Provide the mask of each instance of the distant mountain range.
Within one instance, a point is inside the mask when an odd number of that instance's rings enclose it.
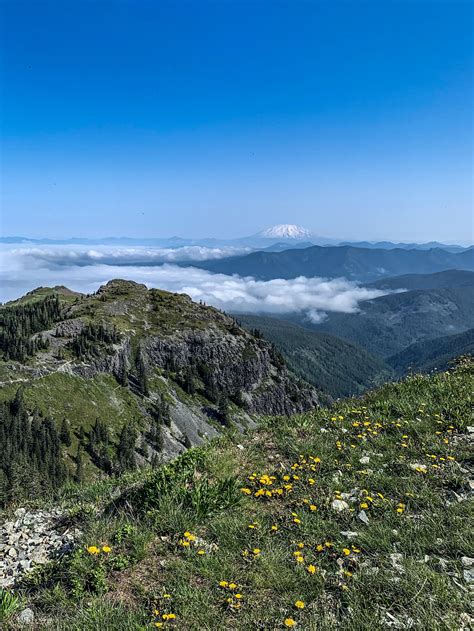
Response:
[[[450,252],[457,252],[467,249],[459,245],[452,245],[435,242],[423,243],[394,243],[387,241],[374,243],[367,241],[352,243],[338,239],[322,237],[303,227],[293,224],[279,224],[263,230],[253,235],[229,239],[205,238],[190,239],[177,236],[169,237],[151,237],[137,238],[125,237],[84,238],[76,237],[65,239],[42,238],[38,239],[20,236],[0,237],[0,243],[7,244],[64,245],[108,245],[141,246],[176,248],[188,246],[218,247],[229,246],[246,247],[260,250],[279,245],[279,250],[316,245],[325,246],[346,245],[368,249],[410,249],[427,250],[435,248],[440,248]]]
[[[269,280],[279,278],[288,279],[300,276],[313,277],[318,276],[330,278],[342,277],[363,282],[370,282],[382,277],[387,277],[405,274],[428,274],[445,270],[456,269],[474,271],[474,249],[470,248],[460,252],[454,253],[438,248],[429,250],[383,249],[366,249],[348,246],[325,247],[313,246],[308,248],[287,250],[280,252],[259,251],[244,255],[196,263],[192,264],[216,273],[223,273],[228,275],[251,276],[261,280]]]
[[[416,290],[384,296],[361,303],[361,311],[357,313],[329,313],[326,320],[314,326],[317,330],[324,331],[356,343],[373,353],[385,358],[401,351],[416,342],[450,334],[460,333],[474,326],[474,288],[448,288],[435,290]]]
[[[386,359],[405,350],[411,345],[449,335],[463,333],[474,326],[474,273],[453,270],[440,274],[433,274],[430,278],[425,275],[388,279],[392,290],[406,286],[411,290],[399,293],[394,293],[360,303],[360,312],[354,313],[328,313],[325,320],[317,324],[311,323],[299,314],[292,315],[291,320],[299,323],[306,327],[335,335],[359,345],[381,358]],[[372,284],[379,287],[382,282]]]
[[[467,248],[456,244],[445,244],[435,241],[424,243],[405,243],[385,241],[375,242],[363,241],[357,242],[343,241],[338,245],[349,245],[355,247],[374,249],[392,249],[396,248],[405,249],[412,249],[427,250],[435,248],[440,248],[450,252],[458,252]]]

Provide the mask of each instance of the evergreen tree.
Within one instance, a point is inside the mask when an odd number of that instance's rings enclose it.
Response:
[[[120,471],[124,471],[136,468],[135,449],[135,445],[137,438],[137,432],[129,425],[124,425],[121,432],[116,454],[119,468]]]
[[[70,447],[71,445],[71,434],[69,424],[67,420],[63,419],[61,426],[59,435],[61,443],[65,445],[66,447]]]
[[[0,505],[18,501],[25,497],[39,495],[56,491],[65,481],[67,474],[60,452],[60,438],[54,422],[48,418],[42,418],[36,410],[30,418],[26,409],[22,389],[19,389],[13,400],[0,405]]]

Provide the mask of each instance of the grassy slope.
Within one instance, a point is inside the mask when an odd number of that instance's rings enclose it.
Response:
[[[291,322],[270,317],[246,315],[240,315],[236,317],[246,329],[259,329],[266,338],[273,342],[284,356],[289,366],[295,373],[335,398],[359,394],[378,383],[393,376],[392,369],[381,360],[355,344],[329,334],[304,328]]]
[[[112,552],[92,555],[81,549],[59,567],[53,567],[32,581],[26,594],[37,615],[38,629],[116,630],[149,629],[171,611],[177,619],[164,621],[163,628],[192,629],[283,629],[285,620],[294,620],[301,629],[381,630],[397,620],[398,628],[429,629],[462,629],[470,595],[463,583],[460,556],[474,556],[469,501],[457,501],[466,495],[469,452],[465,426],[470,425],[473,366],[467,362],[454,372],[412,377],[399,384],[389,384],[359,400],[354,399],[289,419],[271,419],[246,437],[223,437],[206,447],[192,450],[167,467],[65,494],[65,503],[83,516],[84,546],[111,544]],[[95,510],[109,501],[113,485],[130,485],[132,479],[135,485],[124,505],[98,518]],[[348,493],[349,509],[337,513],[330,505],[341,494]],[[356,515],[364,504],[369,523],[363,524]],[[236,589],[219,586],[220,581],[236,582]],[[303,610],[294,606],[298,600],[304,603]],[[348,540],[346,531],[358,533]],[[199,538],[184,537],[186,531]]]

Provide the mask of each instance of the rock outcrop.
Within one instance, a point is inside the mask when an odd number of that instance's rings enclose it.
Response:
[[[15,511],[14,519],[0,523],[0,588],[12,587],[22,576],[30,572],[36,566],[44,564],[71,551],[74,545],[74,541],[78,539],[81,533],[76,529],[66,524],[63,513],[60,509],[46,510],[35,510],[29,511],[24,508],[20,508]]]

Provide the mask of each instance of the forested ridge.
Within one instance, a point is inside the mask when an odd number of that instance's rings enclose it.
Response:
[[[34,334],[48,329],[61,318],[61,305],[57,296],[48,296],[42,300],[19,305],[5,306],[0,310],[0,351],[5,361],[12,360],[23,361],[29,356],[34,355],[37,350],[46,349],[49,343],[40,335],[33,338]]]

